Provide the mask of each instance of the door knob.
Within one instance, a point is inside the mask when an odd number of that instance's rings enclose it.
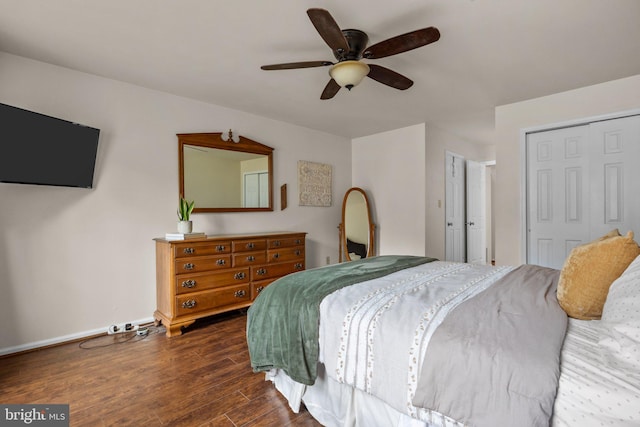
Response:
[[[451,227],[452,225],[453,227],[453,223],[451,222],[447,222],[447,226]]]

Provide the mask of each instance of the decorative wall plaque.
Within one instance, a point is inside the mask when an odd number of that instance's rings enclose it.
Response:
[[[298,174],[299,206],[331,206],[332,198],[332,169],[331,165],[311,162],[307,161],[298,161]]]

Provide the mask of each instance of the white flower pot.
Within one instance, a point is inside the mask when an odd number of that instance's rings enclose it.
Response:
[[[192,232],[192,221],[178,221],[177,226],[178,233],[187,234]]]

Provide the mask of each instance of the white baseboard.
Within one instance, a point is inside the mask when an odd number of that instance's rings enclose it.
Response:
[[[104,326],[104,327],[53,338],[6,348],[0,348],[0,356],[26,351],[53,345],[85,338],[107,332],[109,326]],[[128,323],[137,324],[146,324],[154,322],[154,318],[152,317],[136,320]]]

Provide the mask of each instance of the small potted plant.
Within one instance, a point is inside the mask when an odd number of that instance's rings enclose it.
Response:
[[[187,234],[192,232],[192,221],[190,220],[190,216],[194,208],[195,201],[188,202],[187,200],[181,197],[179,202],[179,206],[177,212],[178,218],[179,220],[177,224],[179,233]]]

